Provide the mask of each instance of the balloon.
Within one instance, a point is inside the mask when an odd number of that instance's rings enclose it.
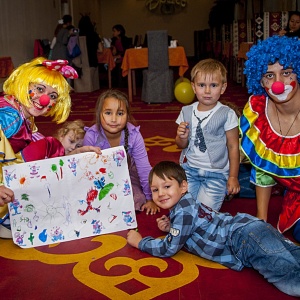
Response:
[[[186,82],[181,82],[176,86],[174,91],[175,97],[179,102],[185,104],[189,104],[194,100],[195,96],[194,92],[190,83]]]
[[[176,87],[179,83],[183,82],[187,82],[190,83],[190,80],[187,78],[181,77],[179,78],[175,81],[174,87],[175,86]]]

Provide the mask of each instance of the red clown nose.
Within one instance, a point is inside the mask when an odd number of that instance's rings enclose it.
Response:
[[[282,94],[284,91],[284,84],[282,82],[278,81],[277,81],[273,83],[271,87],[272,92],[275,94]]]
[[[41,96],[39,100],[40,104],[43,106],[47,106],[50,102],[50,98],[49,96],[44,94],[44,95]]]

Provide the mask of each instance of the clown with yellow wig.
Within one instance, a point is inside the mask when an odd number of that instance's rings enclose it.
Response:
[[[52,137],[44,137],[38,133],[34,121],[34,117],[43,116],[51,116],[52,120],[59,124],[67,120],[71,107],[71,99],[69,93],[71,89],[66,78],[74,79],[78,78],[76,71],[71,67],[67,65],[69,61],[63,60],[51,61],[41,57],[35,59],[16,68],[3,85],[4,95],[0,97],[0,163],[1,167],[0,172],[0,237],[11,237],[9,221],[9,216],[7,212],[7,203],[14,201],[14,192],[3,185],[3,181],[2,166],[7,165],[21,163],[34,160],[61,156],[65,154],[65,150],[60,142],[56,139]],[[94,147],[78,150],[72,154],[89,151],[102,152]]]
[[[263,41],[259,41],[257,45],[253,45],[247,54],[248,58],[245,64],[244,73],[247,77],[247,85],[249,93],[253,93],[243,111],[243,115],[240,119],[241,143],[241,148],[253,166],[250,179],[256,186],[257,208],[257,217],[267,221],[269,203],[272,187],[278,183],[285,187],[282,208],[277,226],[279,232],[284,232],[292,228],[294,237],[299,243],[300,239],[300,84],[300,40],[297,38],[273,36]]]

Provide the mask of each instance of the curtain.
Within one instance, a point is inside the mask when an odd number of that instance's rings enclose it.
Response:
[[[299,7],[298,5],[300,1],[298,0],[264,0],[263,3],[263,8],[264,12],[268,12],[285,11],[291,11],[299,9]]]

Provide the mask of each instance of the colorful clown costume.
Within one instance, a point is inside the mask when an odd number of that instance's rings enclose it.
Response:
[[[266,113],[269,101],[272,101],[267,97],[262,95],[260,96],[251,96],[243,111],[243,115],[240,119],[240,130],[242,135],[241,142],[241,148],[253,166],[250,180],[256,185],[264,187],[272,186],[278,183],[282,184],[286,189],[283,200],[282,208],[277,227],[280,232],[284,232],[292,227],[300,218],[300,133],[294,136],[283,136],[279,134],[273,129]]]

